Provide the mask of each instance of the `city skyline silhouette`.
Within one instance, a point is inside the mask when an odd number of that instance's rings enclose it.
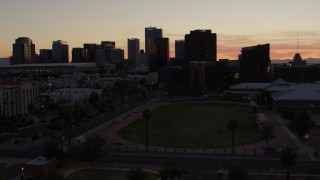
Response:
[[[284,0],[280,2],[274,0],[266,2],[259,2],[248,0],[240,2],[234,1],[225,2],[220,0],[212,1],[203,0],[198,2],[177,0],[173,2],[165,1],[145,1],[134,2],[123,0],[114,2],[92,1],[65,1],[44,2],[37,0],[25,2],[9,1],[1,3],[0,14],[3,24],[0,42],[0,57],[8,57],[12,55],[12,45],[17,37],[30,37],[36,45],[36,52],[39,53],[39,49],[50,49],[53,41],[61,39],[68,42],[71,54],[71,48],[82,47],[84,43],[98,43],[102,41],[115,41],[118,48],[124,49],[127,55],[127,38],[140,38],[140,46],[144,48],[144,28],[150,26],[162,28],[164,37],[168,37],[170,44],[170,56],[174,58],[174,41],[181,39],[192,30],[201,29],[209,29],[217,34],[217,53],[218,59],[236,59],[243,47],[267,43],[271,45],[271,59],[292,59],[297,50],[296,45],[296,34],[299,33],[299,51],[303,58],[320,58],[320,26],[317,19],[320,15],[316,8],[320,5],[319,1],[313,0],[307,2]]]

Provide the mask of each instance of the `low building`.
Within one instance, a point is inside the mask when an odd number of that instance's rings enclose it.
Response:
[[[273,100],[273,106],[277,109],[285,108],[294,110],[295,111],[301,110],[312,111],[317,112],[320,108],[320,84],[312,83],[305,83],[301,84],[297,84],[290,89],[273,93],[272,94],[271,96]]]
[[[230,89],[226,91],[225,92],[226,97],[236,100],[245,101],[256,100],[261,91],[268,88],[273,84],[271,83],[241,83],[230,87]]]
[[[262,91],[270,92],[270,105],[272,102],[272,107],[276,109],[283,109],[281,108],[291,109],[296,111],[305,110],[309,112],[318,112],[320,109],[320,83],[316,82],[317,83],[290,83],[280,79],[277,80],[270,83],[241,83],[237,85],[230,87],[231,90],[225,91],[226,96],[235,100],[243,100],[247,101],[251,100],[255,101],[260,96]]]
[[[27,114],[29,111],[33,111],[37,109],[38,107],[38,88],[36,85],[26,82],[17,82],[9,81],[4,79],[0,79],[0,116],[6,118]]]
[[[56,163],[55,159],[48,160],[48,159],[42,156],[40,156],[26,163],[25,167],[21,170],[25,171],[23,172],[26,177],[26,179],[32,178],[37,179],[39,179],[56,168]]]
[[[84,100],[85,99],[89,98],[92,92],[96,92],[101,95],[102,91],[101,89],[79,88],[65,88],[63,89],[58,89],[51,92],[40,94],[40,98],[48,98],[56,102],[63,103],[69,103],[73,104]]]

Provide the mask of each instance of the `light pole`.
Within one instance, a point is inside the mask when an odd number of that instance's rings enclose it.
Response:
[[[21,167],[21,171],[22,171],[20,176],[20,180],[24,180],[24,167]]]

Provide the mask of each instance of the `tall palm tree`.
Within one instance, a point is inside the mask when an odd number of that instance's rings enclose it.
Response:
[[[62,119],[62,125],[61,129],[62,133],[61,132],[62,136],[63,136],[63,131],[66,131],[67,133],[68,140],[69,144],[70,147],[71,145],[71,132],[72,126],[74,122],[74,118],[72,108],[71,106],[61,106],[59,110],[59,114],[61,119]],[[63,148],[63,137],[62,138],[62,150]]]
[[[232,132],[232,153],[235,153],[234,143],[235,137],[234,138],[235,133],[235,129],[237,129],[238,125],[237,121],[234,119],[230,119],[228,122],[228,126],[227,124],[228,130],[229,128]]]
[[[283,149],[280,156],[281,164],[286,167],[287,171],[287,174],[286,179],[289,180],[290,178],[290,167],[294,165],[295,163],[295,161],[297,157],[297,155],[292,148],[286,147],[285,147],[284,151]]]
[[[152,116],[152,112],[151,110],[147,108],[147,110],[146,108],[143,112],[143,119],[145,119],[146,123],[146,151],[148,151],[149,141],[149,121]]]
[[[273,134],[273,131],[271,126],[269,125],[265,125],[267,126],[263,127],[262,131],[263,135],[263,138],[266,139],[266,145],[268,148],[269,143],[269,139],[272,138]]]

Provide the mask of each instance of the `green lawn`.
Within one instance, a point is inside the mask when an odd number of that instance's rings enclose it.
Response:
[[[88,169],[84,170],[79,170],[77,176],[76,173],[73,173],[67,177],[67,180],[127,180],[126,175],[128,171],[112,170],[93,170]],[[158,176],[158,175],[151,173],[147,173],[148,175],[148,180],[156,180]]]
[[[233,118],[238,121],[238,127],[235,133],[235,144],[240,145],[253,143],[261,140],[261,132],[255,122],[255,116],[247,105],[242,105],[234,103],[218,102],[195,102],[191,103],[182,103],[165,105],[158,107],[152,111],[152,117],[149,123],[149,138],[150,145],[164,146],[169,147],[196,147],[200,148],[205,147],[231,147],[231,132],[227,127],[227,123],[229,119]],[[120,136],[128,140],[141,143],[145,143],[145,120],[141,119],[138,119],[128,126],[119,131]]]

